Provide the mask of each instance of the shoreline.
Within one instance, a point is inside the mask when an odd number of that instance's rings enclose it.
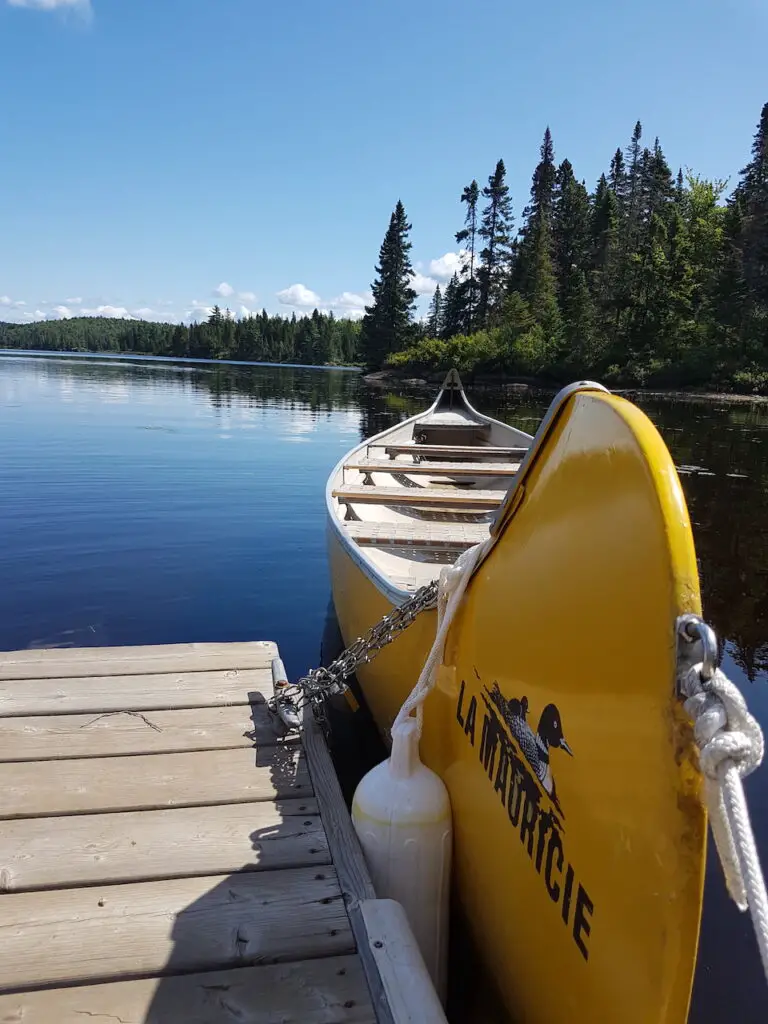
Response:
[[[0,355],[28,357],[71,357],[116,360],[136,360],[144,362],[191,364],[212,366],[219,365],[331,370],[360,373],[367,385],[383,388],[396,385],[431,393],[444,379],[445,373],[431,373],[425,377],[411,376],[403,371],[386,369],[366,373],[361,367],[330,364],[273,363],[260,361],[153,355],[149,353],[104,351],[7,349],[0,349]],[[764,395],[726,392],[686,390],[675,388],[616,387],[608,389],[613,393],[630,399],[636,397],[695,402],[704,404],[759,405],[768,404],[768,396]],[[556,394],[561,386],[545,378],[502,377],[481,374],[468,376],[464,379],[472,387],[489,387],[521,392],[534,391]]]
[[[768,404],[768,396],[764,395],[727,392],[685,390],[677,388],[644,388],[635,386],[608,388],[612,393],[630,399],[636,397],[697,402],[704,404]],[[542,391],[556,394],[562,386],[543,378],[497,377],[482,374],[475,376],[469,375],[464,382],[473,387],[494,387],[523,393],[527,391]],[[383,388],[396,384],[410,388],[432,392],[444,379],[445,373],[432,373],[425,377],[409,376],[401,371],[380,370],[365,374],[362,379],[369,385]]]

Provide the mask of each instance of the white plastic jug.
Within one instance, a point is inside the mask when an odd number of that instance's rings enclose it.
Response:
[[[448,792],[441,779],[420,761],[418,727],[415,719],[407,719],[392,729],[392,749],[390,758],[375,767],[359,783],[353,799],[352,819],[366,859],[377,897],[396,900],[403,906],[438,995],[444,1003],[447,974],[452,823]]]

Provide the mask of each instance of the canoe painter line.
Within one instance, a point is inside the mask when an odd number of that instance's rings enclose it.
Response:
[[[424,969],[417,986],[418,952],[402,959],[414,942],[398,904],[376,898],[319,726],[308,720],[299,738],[283,737],[266,707],[273,695],[272,664],[278,657],[276,644],[262,643],[0,652],[0,739],[0,820],[0,927],[5,937],[0,973],[0,1019],[42,1024],[75,1024],[85,1017],[161,1021],[166,1024],[226,1024],[234,1015],[262,1024],[278,1019],[347,1024],[401,1024],[414,1020],[445,1024],[445,1017]]]

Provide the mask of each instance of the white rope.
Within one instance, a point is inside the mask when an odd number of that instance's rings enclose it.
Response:
[[[768,980],[768,898],[741,779],[756,769],[763,760],[764,740],[760,726],[748,710],[745,701],[737,687],[717,668],[711,679],[704,681],[700,663],[688,670],[681,680],[686,710],[694,722],[694,735],[700,750],[700,763],[705,782],[705,794],[710,823],[730,895],[742,911],[749,910],[756,936],[764,971]]]
[[[441,572],[438,589],[438,626],[433,644],[415,686],[403,704],[392,726],[393,731],[416,711],[419,737],[422,729],[424,701],[436,683],[436,669],[442,660],[446,638],[454,617],[458,609],[471,576],[489,547],[489,540],[465,550],[453,565],[445,567]]]

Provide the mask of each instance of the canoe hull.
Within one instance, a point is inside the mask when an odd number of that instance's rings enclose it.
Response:
[[[447,784],[454,813],[456,890],[475,939],[511,1013],[531,1024],[556,1024],[577,1019],[634,1024],[685,1022],[695,961],[703,880],[705,831],[692,733],[675,695],[675,618],[700,609],[696,564],[685,502],[669,455],[654,427],[633,405],[608,394],[578,394],[567,402],[518,484],[515,504],[502,512],[494,546],[470,584],[464,604],[450,632],[442,667],[425,709],[422,758]],[[415,681],[434,636],[436,614],[428,612],[358,675],[367,703],[384,735]],[[332,523],[329,550],[334,599],[344,640],[350,643],[392,606]],[[526,740],[542,729],[552,706],[568,747],[550,743],[548,771]]]

